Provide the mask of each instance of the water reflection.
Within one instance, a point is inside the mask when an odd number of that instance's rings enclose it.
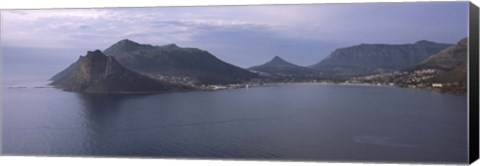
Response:
[[[138,100],[151,95],[117,95],[95,94],[86,94],[78,93],[77,96],[81,103],[82,108],[80,111],[81,117],[83,117],[82,123],[84,128],[82,136],[84,136],[83,143],[86,152],[93,155],[100,154],[106,154],[110,147],[108,146],[112,139],[116,137],[115,132],[119,130],[119,127],[122,127],[122,121],[120,117],[130,111],[136,111],[134,110],[128,110],[122,109],[122,105],[129,102],[131,100]]]

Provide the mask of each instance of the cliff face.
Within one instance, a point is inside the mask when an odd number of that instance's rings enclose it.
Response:
[[[125,68],[117,62],[115,58],[105,55],[100,51],[97,50],[92,52],[90,50],[85,56],[81,56],[78,60],[63,71],[52,77],[52,85],[58,88],[70,91],[74,91],[92,93],[124,93],[157,92],[174,90],[191,89],[189,86],[158,81],[142,75]]]

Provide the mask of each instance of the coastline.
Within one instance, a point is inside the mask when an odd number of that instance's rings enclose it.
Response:
[[[75,91],[64,89],[47,84],[48,85],[23,86],[10,86],[4,88],[13,89],[20,89],[33,88],[37,89],[48,88],[53,88],[58,89],[63,91],[80,93],[87,94],[111,94],[128,95],[155,94],[185,92],[217,91],[222,90],[228,90],[239,89],[246,88],[244,89],[252,88],[273,86],[290,85],[294,84],[307,85],[333,85],[356,86],[381,87],[389,87],[404,88],[425,90],[438,93],[445,94],[449,94],[462,96],[466,96],[468,93],[458,93],[446,91],[442,91],[441,89],[437,89],[428,87],[417,87],[403,86],[396,84],[357,83],[349,82],[341,82],[337,83],[329,81],[321,81],[317,82],[278,82],[256,83],[241,83],[237,84],[215,85],[201,85],[196,88],[188,89],[175,89],[163,91],[129,91],[107,92],[83,92]]]

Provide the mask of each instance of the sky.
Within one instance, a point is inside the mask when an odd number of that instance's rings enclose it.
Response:
[[[249,6],[183,7],[131,8],[62,9],[36,10],[1,10],[1,48],[14,55],[16,50],[49,50],[52,54],[47,53],[35,55],[63,59],[74,59],[90,50],[98,49],[103,50],[121,39],[129,39],[143,44],[162,45],[174,43],[181,47],[196,47],[208,51],[224,61],[242,67],[248,67],[264,63],[275,56],[279,56],[298,65],[311,65],[318,62],[335,49],[365,43],[405,44],[423,40],[445,43],[454,43],[468,35],[468,2],[422,2],[418,3],[369,3],[347,4],[285,5]],[[3,63],[8,63],[8,59],[4,59]]]

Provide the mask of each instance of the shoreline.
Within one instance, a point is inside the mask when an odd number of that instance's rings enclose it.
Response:
[[[198,88],[190,89],[182,89],[184,90],[175,89],[164,91],[131,91],[109,92],[83,92],[68,90],[49,85],[40,85],[28,87],[29,86],[16,86],[4,87],[10,89],[25,89],[32,88],[36,89],[51,88],[57,89],[68,92],[74,92],[84,94],[109,94],[130,95],[155,94],[185,92],[218,91],[223,90],[244,89],[260,87],[276,86],[297,84],[304,85],[333,85],[356,86],[381,87],[390,87],[401,88],[416,89],[425,90],[442,94],[450,94],[454,95],[465,96],[469,93],[466,92],[464,93],[444,92],[440,89],[429,88],[423,87],[415,87],[403,86],[396,84],[386,84],[364,83],[341,82],[339,83],[323,81],[321,82],[280,82],[258,83],[245,83],[237,84],[215,85],[203,85]]]
[[[437,89],[428,87],[417,87],[403,86],[396,84],[385,84],[365,83],[351,83],[343,82],[339,83],[329,82],[290,82],[288,83],[269,83],[270,86],[279,85],[298,84],[303,84],[322,85],[338,85],[353,86],[357,86],[376,87],[381,87],[398,88],[413,89],[422,90],[443,94],[448,94],[462,96],[467,96],[468,92],[462,93],[447,91],[442,91],[441,89]]]

